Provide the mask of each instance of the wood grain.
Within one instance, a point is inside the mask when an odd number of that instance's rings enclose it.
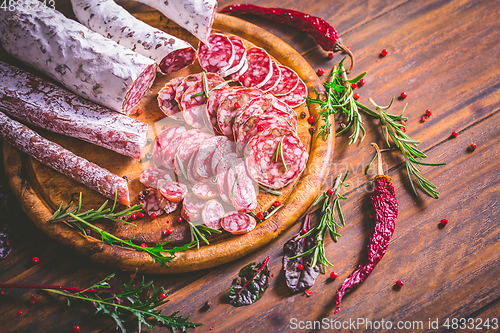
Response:
[[[440,199],[434,200],[421,194],[416,198],[410,191],[401,160],[397,152],[384,154],[385,166],[393,180],[401,210],[394,237],[386,255],[365,283],[345,297],[340,314],[333,316],[333,295],[342,282],[366,255],[366,246],[373,231],[366,183],[372,179],[361,172],[373,154],[369,142],[383,143],[376,121],[363,116],[369,134],[360,146],[347,146],[348,139],[343,136],[336,138],[334,158],[330,171],[332,175],[349,168],[352,187],[343,206],[347,224],[338,243],[327,242],[327,255],[335,266],[326,270],[339,272],[339,278],[333,282],[325,276],[318,277],[311,297],[290,294],[284,283],[281,260],[283,244],[299,230],[298,224],[253,254],[213,269],[169,276],[146,275],[170,290],[170,301],[162,308],[168,313],[178,310],[205,324],[192,332],[291,332],[290,319],[318,320],[324,317],[335,320],[401,320],[422,321],[426,326],[429,318],[444,323],[447,318],[497,318],[500,312],[499,215],[500,179],[499,175],[500,95],[498,80],[500,74],[499,53],[500,49],[499,22],[500,9],[494,2],[455,0],[333,2],[324,0],[313,2],[252,0],[257,5],[294,8],[321,17],[337,27],[346,44],[351,46],[358,60],[353,75],[367,70],[367,84],[358,90],[364,104],[370,96],[383,105],[404,90],[410,94],[406,101],[396,100],[392,111],[397,114],[407,102],[408,134],[422,141],[420,146],[428,156],[428,161],[447,162],[445,167],[422,167],[423,174],[437,185],[441,193]],[[22,214],[17,214],[13,228],[15,249],[0,265],[0,281],[32,283],[42,282],[68,284],[82,288],[116,270],[91,262],[86,258],[66,249],[38,231]],[[7,290],[7,299],[0,299],[0,324],[10,332],[67,332],[77,323],[87,332],[114,332],[113,323],[100,317],[84,322],[89,310],[69,310],[61,300],[46,297],[40,305],[30,306],[31,291]],[[233,308],[228,304],[227,294],[231,281],[245,264],[262,259],[271,255],[270,268],[274,276],[263,298],[249,307]],[[315,69],[322,67],[327,71],[343,57],[339,53],[330,61],[311,38],[295,29],[247,15],[244,19],[260,25],[294,47]],[[428,107],[434,112],[429,121],[420,124],[420,117]],[[405,287],[398,291],[392,287],[397,279],[405,281]],[[207,312],[199,311],[208,299],[214,304]],[[476,152],[468,152],[467,147],[472,140],[478,144]],[[40,255],[41,263],[35,266],[29,262],[34,255]],[[134,3],[121,1],[137,10],[150,10]],[[384,47],[389,49],[389,55],[381,59],[378,54]],[[451,222],[441,230],[438,225],[443,217]],[[448,137],[453,129],[461,132],[455,140]],[[219,1],[220,9],[238,1]],[[421,330],[431,332],[443,332],[447,329],[440,325],[439,330]],[[118,277],[124,281],[129,274],[118,272]],[[17,316],[17,310],[25,311],[26,316]],[[153,332],[162,332],[166,329],[156,328]],[[471,332],[487,332],[485,328]]]

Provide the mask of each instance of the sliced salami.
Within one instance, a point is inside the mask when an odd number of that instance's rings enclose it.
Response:
[[[176,203],[181,202],[187,194],[188,190],[187,186],[181,183],[180,183],[172,181],[168,182],[164,182],[158,189],[162,196],[164,197],[171,202]]]
[[[213,136],[206,133],[202,132],[197,135],[188,139],[184,140],[177,148],[174,154],[173,163],[175,173],[179,176],[183,176],[187,180],[187,169],[189,161],[192,155],[196,152],[203,141],[208,139]]]
[[[255,219],[251,216],[245,213],[241,212],[229,212],[224,215],[221,219],[221,225],[223,229],[233,234],[242,234],[247,233],[251,231],[256,227],[257,223]]]
[[[202,80],[202,73],[197,73],[195,74],[191,74],[183,78],[182,79],[181,83],[177,85],[175,95],[175,99],[179,105],[181,101],[185,91],[191,86],[195,84],[197,82]]]
[[[142,97],[151,86],[155,78],[157,65],[153,60],[130,50],[90,30],[81,24],[71,19],[66,18],[63,14],[37,1],[32,1],[16,7],[14,11],[6,10],[0,10],[0,40],[4,49],[13,56],[18,58],[28,65],[49,76],[60,83],[68,89],[80,96],[119,112],[129,115]]]
[[[201,216],[202,214],[202,219],[205,225],[210,228],[218,230],[222,227],[220,222],[222,217],[224,216],[225,212],[223,205],[218,201],[213,199],[206,202],[202,209]]]
[[[202,218],[201,213],[202,209],[206,202],[206,201],[197,197],[193,193],[189,193],[184,197],[181,213],[181,215],[185,220],[190,221],[200,220]]]
[[[139,180],[143,184],[147,187],[158,189],[159,188],[158,183],[169,182],[173,181],[171,176],[165,171],[155,166],[153,166],[141,172]]]
[[[157,216],[163,215],[164,211],[160,206],[160,204],[156,194],[157,193],[156,189],[152,188],[149,188],[144,190],[139,195],[139,201],[142,205],[143,210],[150,216],[154,214]]]
[[[209,180],[214,174],[211,167],[212,159],[215,151],[218,145],[219,145],[224,141],[225,137],[219,136],[216,136],[204,141],[200,146],[194,157],[192,169],[192,173],[194,178],[200,181]]]
[[[88,28],[136,52],[154,60],[159,65],[158,68],[162,74],[167,74],[175,72],[182,68],[192,64],[196,57],[196,52],[192,46],[186,42],[151,26],[136,18],[113,0],[72,0],[72,8],[78,20]]]
[[[130,203],[128,185],[126,180],[95,164],[77,155],[55,143],[44,138],[32,130],[18,122],[9,118],[4,114],[0,112],[0,137],[8,143],[37,160],[55,170],[77,181],[111,199],[115,198],[116,191],[118,202],[128,206]]]
[[[173,202],[164,197],[161,192],[159,188],[155,192],[158,201],[159,207],[167,214],[169,214],[173,212],[178,209],[178,204],[177,202]]]
[[[260,89],[254,88],[245,88],[225,94],[221,96],[220,104],[217,110],[217,120],[218,128],[221,130],[222,134],[232,141],[234,141],[234,137],[232,128],[234,120],[237,114],[251,99],[259,97],[263,95],[263,93]]]
[[[273,72],[272,67],[272,61],[270,56],[263,48],[253,47],[248,49],[246,59],[247,59],[248,67],[247,71],[242,74],[243,77],[239,79],[243,86],[260,88],[268,82],[272,76]]]
[[[173,166],[175,154],[179,145],[186,140],[201,134],[202,132],[196,128],[191,130],[185,131],[174,137],[166,146],[162,148],[162,167],[168,170],[173,170]]]
[[[158,96],[157,98],[160,109],[164,114],[168,117],[172,116],[176,114],[180,111],[178,103],[175,99],[176,89],[182,82],[184,78],[180,77],[176,77],[178,78],[174,78],[165,84],[165,86],[158,92]]]
[[[272,61],[272,75],[268,82],[261,87],[260,89],[265,92],[267,92],[273,89],[277,86],[281,79],[281,71],[278,64],[274,61]]]
[[[139,159],[142,151],[146,145],[148,132],[148,125],[138,120],[131,118],[95,104],[74,94],[67,90],[8,64],[0,62],[0,109],[17,120],[55,132],[80,139],[111,150],[124,155]]]
[[[237,138],[235,138],[237,142],[244,144],[248,143],[248,141],[259,133],[264,131],[270,128],[276,128],[274,127],[285,128],[295,132],[296,127],[291,124],[289,118],[285,117],[279,114],[277,116],[274,112],[251,116],[239,129]]]
[[[217,175],[217,167],[220,161],[227,156],[235,153],[235,144],[228,139],[224,136],[220,137],[225,139],[218,142],[216,148],[212,157],[211,167],[213,175]]]
[[[277,97],[279,98],[279,99],[287,104],[291,107],[294,108],[299,106],[305,103],[306,102],[305,98],[307,95],[307,87],[303,81],[299,79],[299,82],[295,89],[286,95]]]
[[[221,72],[221,77],[226,77],[231,75],[240,71],[244,64],[246,60],[246,48],[242,40],[239,36],[233,35],[229,35],[228,37],[232,43],[234,48],[235,56],[233,62],[230,67],[226,70]]]
[[[248,63],[246,57],[246,55],[243,60],[243,64],[241,69],[237,72],[231,75],[230,76],[230,80],[235,81],[233,82],[240,81],[240,77],[248,70]]]
[[[185,127],[181,126],[173,125],[175,126],[171,126],[164,131],[157,137],[153,151],[153,159],[155,166],[159,168],[163,166],[163,152],[165,148],[169,145],[172,140],[186,130]]]
[[[196,195],[198,198],[206,200],[213,199],[217,198],[219,195],[217,184],[216,184],[209,182],[198,182],[191,189],[194,195]]]
[[[285,66],[279,66],[281,73],[281,78],[277,86],[269,91],[272,94],[276,96],[282,96],[287,94],[294,90],[297,86],[299,82],[299,76],[291,69]]]
[[[227,185],[226,178],[228,170],[234,165],[238,163],[240,160],[236,154],[232,153],[223,157],[220,161],[217,166],[217,171],[216,175],[217,179],[217,183],[220,197],[225,202],[229,204],[233,204],[230,198],[230,194]]]
[[[208,45],[200,42],[198,50],[198,58],[200,65],[206,72],[215,73],[222,73],[233,65],[235,57],[235,49],[230,39],[226,35],[220,34],[211,34],[208,38]]]
[[[280,189],[299,177],[306,165],[308,157],[307,151],[296,134],[288,129],[273,128],[265,131],[252,138],[248,143],[245,150],[245,155],[248,156],[245,160],[248,172],[253,179],[259,183],[272,189]]]
[[[230,198],[234,208],[240,211],[249,212],[257,207],[257,199],[258,185],[248,176],[243,159],[227,170],[226,181]]]

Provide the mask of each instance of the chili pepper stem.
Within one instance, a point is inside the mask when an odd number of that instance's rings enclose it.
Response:
[[[382,163],[381,152],[377,144],[375,143],[371,143],[372,146],[376,149],[377,161],[377,176],[384,176],[383,171]]]
[[[351,64],[350,68],[345,72],[348,74],[350,74],[354,66],[355,60],[354,61],[354,56],[351,50],[341,43],[340,42],[336,44],[336,47],[340,48],[341,50],[349,56]]]

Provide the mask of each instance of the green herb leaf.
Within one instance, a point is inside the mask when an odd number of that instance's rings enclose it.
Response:
[[[269,280],[270,272],[267,266],[270,258],[268,257],[261,263],[251,263],[241,269],[238,278],[233,280],[229,293],[230,304],[237,307],[251,304],[260,299],[269,285]]]

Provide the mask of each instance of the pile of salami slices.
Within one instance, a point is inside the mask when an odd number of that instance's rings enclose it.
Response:
[[[205,72],[172,79],[158,92],[158,103],[163,114],[184,124],[169,126],[158,136],[153,152],[153,166],[142,173],[140,180],[147,188],[141,195],[144,209],[150,214],[170,213],[177,209],[177,205],[182,202],[181,216],[188,221],[200,220],[210,228],[223,229],[234,234],[249,232],[256,226],[256,220],[247,213],[256,208],[259,185],[272,189],[280,189],[297,179],[305,168],[309,154],[297,135],[297,114],[293,108],[305,102],[306,86],[296,73],[287,67],[278,65],[263,49],[255,47],[247,49],[240,38],[232,35],[212,34],[209,38],[210,48],[201,43],[198,52],[198,59]]]

